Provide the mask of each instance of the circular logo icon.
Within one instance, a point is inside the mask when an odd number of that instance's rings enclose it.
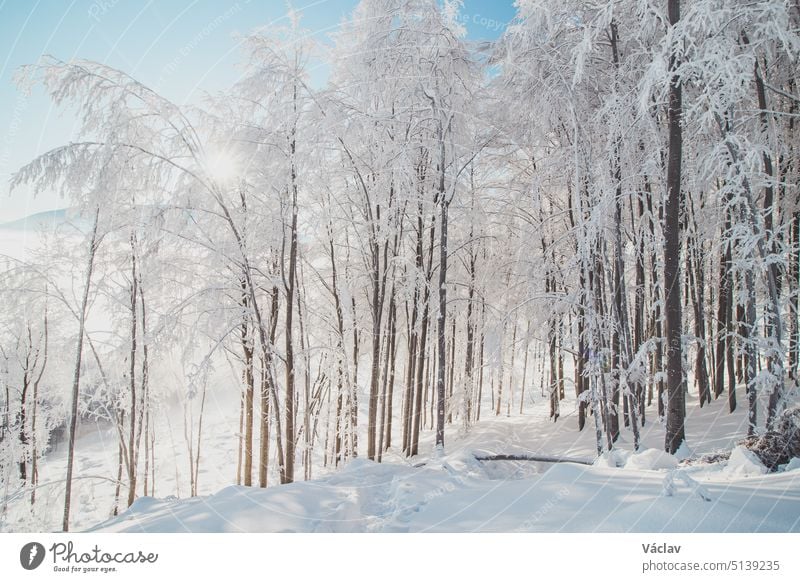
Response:
[[[20,562],[23,568],[27,570],[33,570],[41,565],[45,557],[45,549],[43,545],[37,542],[30,542],[23,546],[20,552]]]

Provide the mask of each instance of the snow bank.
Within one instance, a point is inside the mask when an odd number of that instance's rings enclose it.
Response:
[[[645,449],[633,454],[629,457],[625,466],[626,469],[642,470],[668,470],[677,468],[678,464],[678,460],[673,456],[661,450],[652,448]]]
[[[667,470],[677,468],[679,459],[661,450],[653,448],[646,448],[637,452],[633,452],[622,449],[616,449],[606,452],[595,460],[593,466],[600,468],[623,468],[633,470]]]
[[[734,448],[724,471],[726,476],[736,478],[757,476],[764,475],[768,470],[761,462],[756,454],[740,445]]]
[[[800,457],[793,457],[790,462],[784,466],[784,471],[791,471],[800,469]]]
[[[626,464],[631,452],[623,449],[613,449],[613,450],[605,452],[594,461],[593,465],[597,467],[606,468],[617,468],[624,467]]]

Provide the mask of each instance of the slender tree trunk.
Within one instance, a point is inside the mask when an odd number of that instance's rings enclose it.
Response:
[[[794,211],[791,216],[791,245],[788,274],[789,282],[789,348],[788,371],[790,380],[796,385],[798,377],[798,364],[800,360],[800,327],[798,323],[798,314],[800,314],[800,211]]]
[[[370,246],[373,247],[372,254],[372,297],[371,301],[373,316],[372,335],[372,362],[370,376],[370,387],[368,403],[367,442],[367,455],[369,459],[374,460],[376,456],[377,417],[379,393],[380,367],[381,343],[381,328],[383,309],[383,300],[381,291],[380,254],[377,241],[372,241]]]
[[[689,266],[687,270],[689,277],[688,285],[694,308],[694,333],[698,344],[695,363],[695,381],[698,387],[699,401],[700,407],[711,402],[711,394],[706,357],[706,343],[704,271],[701,256],[700,244],[697,233],[697,225],[693,202],[690,198],[689,203],[692,215],[692,231],[687,242],[687,252],[689,260]]]
[[[419,291],[418,287],[415,287],[414,294],[414,299],[409,324],[406,375],[406,381],[404,393],[403,422],[403,438],[402,449],[405,454],[410,455],[413,425],[414,395],[416,363],[417,363],[417,355],[418,331],[416,327],[418,306]]]
[[[62,526],[62,531],[67,532],[69,528],[71,503],[72,479],[74,468],[75,439],[77,426],[80,379],[82,360],[83,341],[91,281],[97,248],[99,243],[98,234],[99,214],[100,210],[98,205],[95,210],[93,225],[90,238],[84,285],[79,313],[79,326],[76,345],[76,351],[73,378],[69,422],[69,437],[67,467],[65,483],[65,502]]]
[[[772,291],[772,301],[767,303],[765,329],[765,335],[770,343],[766,358],[767,368],[773,380],[769,397],[766,424],[768,428],[772,428],[778,412],[778,408],[783,395],[783,370],[780,364],[780,352],[783,348],[782,341],[779,301],[776,301],[778,292]],[[776,253],[777,249],[776,236],[773,228],[774,216],[774,188],[772,184],[775,174],[769,149],[765,147],[762,151],[763,169],[768,181],[764,189],[763,203],[765,236],[771,253]],[[761,129],[763,136],[769,136],[769,115],[764,80],[756,57],[754,68],[754,74]],[[772,261],[767,264],[769,284],[771,289],[777,287],[778,269],[776,263]],[[750,44],[744,31],[742,35],[745,42]]]
[[[383,451],[389,450],[391,446],[393,407],[393,398],[396,370],[397,343],[396,316],[397,307],[394,289],[393,290],[390,302],[390,324],[389,347],[390,356],[389,373],[389,381],[387,397],[386,416],[385,433],[384,440]]]
[[[192,492],[192,496],[198,496],[199,478],[199,468],[201,457],[201,446],[204,412],[204,408],[206,397],[207,386],[204,380],[202,390],[198,424],[197,438],[196,442],[194,466],[194,474],[192,480],[193,485]]]
[[[31,431],[31,505],[35,504],[38,481],[38,457],[37,434],[37,421],[38,403],[39,385],[46,369],[48,361],[49,341],[48,308],[45,303],[43,323],[44,327],[43,334],[43,356],[42,363],[37,376],[33,383],[32,406]]]
[[[287,298],[285,322],[285,364],[286,368],[285,437],[285,460],[281,482],[286,483],[294,482],[294,470],[296,443],[295,416],[295,369],[293,335],[293,319],[298,247],[298,192],[296,162],[295,163],[298,104],[298,88],[296,83],[293,88],[293,104],[294,124],[291,131],[290,144],[290,179],[289,192],[291,197],[290,210],[291,214],[290,223],[289,267],[285,277],[285,283]]]
[[[733,292],[734,288],[733,274],[731,264],[732,256],[731,243],[729,242],[728,251],[728,271],[726,275],[726,292],[728,297],[726,317],[727,329],[726,353],[725,354],[728,379],[728,394],[729,412],[733,413],[737,407],[736,394],[737,379],[735,363],[734,336],[736,332],[735,326],[737,325],[733,317],[733,300],[734,296]]]
[[[244,314],[241,326],[241,342],[244,366],[243,377],[245,387],[244,410],[244,467],[243,480],[244,486],[252,486],[254,418],[254,392],[255,388],[254,369],[254,352],[253,339],[249,329],[247,312],[248,306],[248,297],[244,295],[241,303]]]
[[[393,366],[393,349],[394,319],[395,306],[394,287],[391,288],[388,312],[388,336],[384,344],[384,355],[383,376],[380,394],[379,409],[380,414],[378,432],[378,442],[376,456],[378,462],[382,462],[382,454],[384,450],[384,445],[386,437],[387,413],[391,415],[391,404],[386,400],[392,398],[389,394],[389,380],[390,367]]]
[[[506,329],[506,324],[504,321],[499,343],[499,353],[500,365],[498,377],[498,388],[494,403],[495,411],[495,415],[499,416],[501,412],[505,369],[505,354],[503,346]]]
[[[557,421],[560,415],[560,410],[558,394],[557,363],[555,322],[551,316],[548,326],[549,358],[549,384],[550,420]],[[552,282],[548,278],[548,292]]]
[[[731,298],[730,271],[731,255],[730,240],[727,240],[724,245],[719,264],[718,292],[716,360],[715,382],[714,397],[718,397],[724,393],[726,357],[731,349],[731,339],[729,335],[731,327],[730,317],[731,313],[730,304]],[[723,236],[728,238],[730,227],[729,211],[725,209],[726,218]],[[731,411],[735,408],[735,401]]]
[[[118,468],[115,486],[115,491],[112,515],[117,516],[119,512],[119,505],[122,481],[124,459],[123,452],[123,445],[121,441],[118,444]]]
[[[131,338],[129,358],[129,381],[130,399],[128,456],[129,460],[128,467],[128,475],[129,487],[127,505],[131,506],[135,499],[136,483],[137,475],[135,441],[137,410],[136,369],[137,339],[137,318],[138,280],[136,260],[137,254],[134,235],[132,234],[130,239],[132,276],[131,283]]]
[[[447,421],[448,424],[452,424],[453,408],[452,404],[453,396],[453,390],[455,378],[455,349],[457,329],[456,328],[456,318],[454,315],[451,319],[451,337],[448,362],[448,384],[446,401]]]
[[[479,369],[478,390],[476,408],[475,420],[477,423],[480,419],[480,415],[482,398],[482,392],[484,380],[484,363],[485,341],[485,299],[481,298],[481,330],[479,344]]]
[[[272,350],[262,351],[261,365],[260,410],[260,421],[259,425],[260,438],[259,461],[259,487],[264,488],[268,486],[268,476],[270,433],[270,394],[276,391],[273,372]],[[271,291],[270,327],[269,340],[271,345],[275,344],[279,314],[279,290],[276,284]],[[279,411],[276,409],[276,416]]]
[[[665,313],[666,319],[667,381],[668,407],[665,441],[665,450],[673,455],[685,441],[685,382],[682,364],[681,327],[682,319],[681,303],[680,245],[680,211],[682,196],[681,185],[682,131],[681,125],[682,113],[682,90],[681,81],[676,72],[679,64],[676,48],[672,48],[669,61],[670,80],[668,113],[669,123],[669,146],[667,166],[667,197],[664,228],[665,243],[664,252],[664,279],[666,287]],[[668,0],[668,15],[670,26],[674,28],[680,19],[680,0]]]
[[[355,296],[351,296],[351,304],[353,319],[352,325],[353,349],[353,377],[352,382],[348,383],[348,416],[349,432],[348,437],[350,442],[349,449],[349,454],[354,458],[358,456],[358,379],[360,334],[358,328],[356,318],[357,309],[356,305]]]
[[[523,414],[523,409],[527,379],[527,374],[529,358],[529,343],[531,322],[529,318],[527,321],[526,327],[525,342],[524,340],[525,347],[523,359],[523,371],[520,394],[519,405],[519,413]],[[576,384],[576,390],[577,388],[577,382]]]
[[[511,354],[510,369],[508,387],[507,410],[507,416],[510,416],[511,409],[514,407],[514,390],[515,368],[515,362],[517,338],[518,321],[515,319],[512,331]],[[559,374],[559,387],[561,387],[561,377]],[[559,359],[559,364],[562,362]]]
[[[18,413],[19,435],[18,435],[20,447],[22,454],[21,459],[18,464],[20,481],[27,483],[27,451],[28,445],[27,426],[27,409],[28,391],[30,387],[30,378],[27,366],[29,364],[26,357],[26,368],[23,374],[21,395],[20,396],[20,409]],[[28,344],[27,349],[32,351],[32,345]],[[30,335],[30,326],[28,325],[28,332]]]
[[[633,348],[634,356],[637,360],[637,366],[644,373],[644,363],[641,359],[641,352],[645,342],[645,275],[645,239],[642,231],[644,227],[644,202],[641,196],[637,196],[638,221],[639,227],[636,231],[636,260],[634,302],[634,341]],[[637,396],[639,407],[639,415],[642,427],[645,423],[645,386],[641,380],[637,385]],[[647,176],[644,182],[649,182]],[[652,399],[652,392],[649,398]]]
[[[238,434],[237,460],[236,479],[236,484],[241,486],[242,482],[243,456],[244,434],[244,421],[245,399],[245,395],[243,392],[240,397],[240,411],[238,427],[239,427]]]
[[[658,269],[658,263],[654,254],[652,261],[652,275],[653,315],[652,322],[656,343],[653,360],[655,378],[658,415],[659,419],[665,418],[664,395],[664,385],[663,376],[664,372],[663,357],[665,351],[662,318],[662,289]],[[652,196],[648,196],[648,211],[650,218],[651,239],[655,240],[655,222],[652,205]],[[663,223],[663,204],[659,210],[659,218]]]
[[[790,243],[788,275],[789,315],[788,331],[789,335],[788,346],[788,375],[792,386],[797,386],[798,380],[798,366],[800,362],[800,326],[797,321],[800,313],[800,197],[796,193],[794,209],[790,216]],[[795,154],[795,143],[790,143],[786,163],[778,163],[782,168],[779,195],[779,199],[786,199],[788,176],[797,176],[798,160]],[[795,135],[795,121],[799,105],[793,99],[790,104],[788,123],[788,135]],[[789,93],[794,94],[796,89],[793,76],[788,83]]]
[[[423,302],[423,308],[421,324],[421,332],[418,350],[418,360],[416,366],[417,373],[415,395],[415,403],[411,444],[411,456],[418,455],[419,437],[424,403],[423,398],[425,386],[425,365],[428,360],[427,345],[430,311],[430,287],[434,247],[435,225],[432,221],[429,229],[430,237],[427,266],[424,274],[426,283],[422,292]],[[422,209],[420,204],[419,216],[422,217]],[[418,226],[422,229],[421,218]]]
[[[462,416],[463,429],[467,430],[472,422],[474,390],[474,371],[475,325],[473,321],[473,306],[475,290],[475,276],[476,256],[472,247],[473,231],[471,227],[470,232],[470,246],[468,268],[470,277],[469,281],[466,320],[466,344]]]
[[[440,189],[440,229],[439,286],[439,302],[437,320],[438,338],[437,403],[436,426],[436,448],[444,450],[445,397],[446,357],[446,307],[447,293],[446,284],[447,280],[448,226],[448,217],[449,203],[446,199],[446,194],[444,190],[444,158],[442,162]],[[445,149],[442,145],[442,156]]]

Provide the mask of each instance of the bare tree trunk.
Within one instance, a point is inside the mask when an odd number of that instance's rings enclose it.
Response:
[[[788,331],[789,335],[788,348],[788,375],[793,386],[797,386],[798,378],[798,365],[800,361],[800,326],[797,321],[800,313],[800,200],[796,194],[794,210],[790,216],[790,243],[788,277],[789,310],[788,314],[789,318]],[[798,162],[795,152],[794,144],[790,144],[786,163],[778,165],[783,167],[781,174],[779,199],[786,199],[787,177],[792,174],[796,176],[796,170]],[[791,100],[788,123],[788,135],[795,135],[795,121],[798,108],[797,101]],[[788,82],[789,94],[795,94],[795,84],[793,76]]]
[[[728,257],[726,279],[725,283],[728,300],[726,307],[727,336],[726,345],[726,351],[725,355],[728,379],[728,393],[729,413],[734,412],[737,406],[736,395],[737,378],[736,371],[736,362],[734,346],[734,338],[737,323],[733,317],[734,285],[732,267],[731,263],[732,257],[730,242],[726,253]]]
[[[451,336],[448,363],[448,384],[446,401],[447,419],[447,424],[452,424],[453,418],[453,408],[452,404],[455,375],[455,349],[457,329],[456,328],[456,318],[454,315],[451,319]]]
[[[635,229],[636,234],[636,259],[634,301],[634,338],[633,349],[634,357],[641,357],[640,352],[645,342],[645,241],[643,232],[644,226],[644,202],[641,196],[637,196],[637,204],[639,228]],[[643,427],[645,423],[645,398],[643,382],[639,382],[636,387],[640,421]],[[645,177],[645,183],[649,182],[649,178]],[[643,366],[643,361],[638,364]]]
[[[298,245],[298,196],[297,173],[295,161],[298,106],[298,88],[296,82],[293,88],[293,109],[294,119],[290,139],[290,179],[289,192],[291,199],[290,210],[291,214],[290,223],[289,267],[284,279],[287,297],[285,328],[286,397],[285,406],[286,421],[285,432],[285,460],[281,479],[281,483],[290,483],[294,481],[294,470],[296,443],[295,416],[295,370],[293,336],[293,321]]]
[[[495,415],[499,416],[501,412],[505,369],[504,362],[505,364],[505,355],[503,347],[504,337],[505,339],[506,324],[504,321],[501,334],[499,341],[499,351],[500,365],[498,377],[498,389],[494,400]]]
[[[272,350],[262,351],[261,365],[260,410],[260,421],[259,426],[260,438],[259,461],[259,487],[263,488],[267,487],[269,456],[270,432],[270,395],[276,391],[272,367]],[[270,346],[275,344],[279,314],[279,288],[274,284],[271,293],[270,328],[269,335]],[[280,414],[276,407],[275,414]]]
[[[510,370],[508,387],[507,410],[507,416],[510,416],[511,409],[514,405],[513,399],[514,395],[515,360],[516,351],[517,333],[518,324],[516,319],[515,319],[512,331],[511,354]]]
[[[248,296],[244,295],[241,302],[243,313],[240,338],[244,366],[243,373],[243,379],[245,387],[244,408],[244,461],[243,482],[244,486],[252,486],[253,460],[254,409],[254,391],[255,387],[254,370],[254,353],[253,338],[248,326]]]
[[[138,456],[141,449],[140,445],[143,430],[145,431],[149,430],[149,404],[150,394],[149,383],[149,360],[147,316],[147,311],[143,286],[141,269],[139,269],[139,278],[138,289],[141,308],[141,333],[142,355],[141,377],[142,409],[139,414],[138,424],[135,449],[136,453],[134,462],[134,466],[138,466]],[[144,481],[144,494],[147,495],[147,489],[149,465],[147,453],[147,439],[145,436],[145,458]]]
[[[783,397],[783,370],[780,364],[780,357],[775,357],[782,349],[782,339],[779,301],[776,300],[779,293],[772,292],[773,300],[767,303],[765,329],[765,334],[770,344],[766,357],[767,368],[773,379],[773,385],[769,397],[766,424],[768,428],[772,428],[777,415],[780,402]],[[762,151],[762,158],[765,174],[769,180],[764,188],[763,206],[764,216],[764,233],[773,254],[777,251],[776,237],[773,228],[773,213],[774,189],[771,181],[775,176],[772,159],[766,146]],[[754,75],[762,135],[769,136],[769,117],[764,80],[756,57],[754,67]],[[778,284],[778,268],[773,260],[766,265],[771,290]],[[742,36],[745,43],[750,44],[744,31]]]
[[[150,440],[150,445],[151,467],[151,477],[150,486],[151,496],[156,496],[156,489],[155,448],[156,439],[155,434],[155,426],[151,427]]]
[[[668,409],[665,440],[665,450],[673,455],[685,441],[685,382],[682,363],[681,326],[682,320],[680,262],[680,210],[682,197],[681,186],[682,132],[681,126],[682,110],[682,89],[680,77],[676,73],[679,63],[676,48],[672,48],[669,61],[670,80],[668,113],[669,123],[669,146],[667,166],[667,196],[664,227],[665,244],[664,249],[664,279],[666,287],[666,332]],[[675,27],[680,19],[680,0],[667,0],[670,27]]]
[[[350,447],[349,454],[355,458],[358,454],[358,379],[359,349],[360,339],[357,325],[356,316],[357,311],[355,297],[351,295],[351,302],[353,318],[353,349],[354,375],[352,383],[348,383],[348,407],[349,435]]]
[[[698,343],[695,364],[695,381],[698,385],[699,401],[700,407],[711,402],[711,394],[706,357],[706,347],[705,304],[703,268],[697,233],[697,227],[693,204],[690,197],[689,201],[692,214],[692,231],[687,242],[687,251],[689,262],[687,271],[689,276],[688,285],[694,308],[694,333]]]
[[[519,414],[523,414],[523,409],[527,379],[527,375],[529,356],[529,348],[530,328],[531,322],[528,318],[526,327],[524,356],[523,359],[523,371],[520,394],[519,405]]]
[[[245,394],[242,392],[240,399],[240,413],[239,417],[237,441],[238,441],[237,454],[236,484],[241,486],[242,482],[243,456],[244,432],[244,421],[245,399]]]
[[[304,480],[311,480],[311,455],[313,446],[312,417],[315,401],[312,395],[311,380],[311,366],[308,347],[309,343],[307,332],[305,328],[302,308],[303,302],[304,287],[300,287],[296,295],[297,299],[297,309],[300,338],[300,347],[304,362],[303,385],[303,425],[301,429],[303,436],[303,450],[302,455],[304,475]],[[305,281],[301,265],[299,281]]]
[[[662,288],[659,276],[658,262],[655,253],[652,258],[651,269],[652,311],[651,329],[656,341],[653,359],[653,365],[654,369],[658,415],[659,419],[665,418],[664,398],[663,365],[664,344],[662,320]],[[656,222],[654,214],[653,197],[649,182],[646,182],[645,186],[651,241],[655,243],[656,235],[655,226]],[[659,222],[663,223],[663,204],[658,209]]]
[[[27,427],[27,410],[28,391],[30,387],[30,373],[26,366],[23,374],[21,394],[20,395],[20,409],[17,416],[19,427],[19,442],[22,453],[22,457],[18,464],[20,481],[27,483],[27,450],[28,446]],[[32,346],[29,342],[26,350],[32,350]],[[30,334],[30,324],[27,325],[28,334]],[[29,365],[28,361],[25,366]]]
[[[447,291],[446,287],[448,242],[448,216],[449,206],[444,189],[444,148],[442,144],[442,165],[439,190],[440,202],[440,225],[439,290],[439,301],[437,319],[437,332],[438,340],[437,347],[438,359],[437,382],[436,449],[444,450],[445,398],[446,350],[446,307]]]
[[[393,394],[394,390],[396,366],[397,346],[396,314],[397,308],[395,297],[394,288],[393,290],[390,302],[390,325],[389,346],[390,358],[389,381],[387,398],[386,415],[385,436],[384,440],[383,451],[389,450],[391,445],[393,410]]]
[[[717,314],[716,363],[714,397],[718,397],[724,393],[726,357],[731,349],[731,339],[729,335],[731,327],[730,317],[731,313],[730,305],[731,299],[731,289],[730,274],[731,254],[730,242],[728,239],[724,244],[724,249],[720,257],[717,300],[718,304]],[[723,236],[728,238],[730,227],[729,210],[725,209],[726,218]],[[734,399],[731,413],[735,407]]]
[[[480,419],[480,415],[482,398],[482,392],[484,380],[484,362],[485,340],[485,299],[481,298],[481,329],[479,345],[480,345],[479,354],[479,372],[478,389],[475,420],[477,423]]]
[[[137,252],[135,242],[135,236],[131,234],[130,242],[131,250],[131,267],[132,271],[131,288],[131,337],[129,359],[130,412],[129,410],[128,475],[129,487],[127,505],[132,505],[135,497],[137,473],[136,460],[136,444],[135,439],[137,412],[136,367],[137,339],[137,311],[138,289],[138,279],[136,261]]]
[[[33,383],[32,406],[31,431],[31,503],[32,507],[36,500],[36,491],[38,483],[38,461],[37,430],[37,422],[38,402],[39,386],[47,366],[48,361],[49,341],[48,309],[46,303],[44,307],[43,326],[43,351],[42,362],[36,378]]]
[[[420,431],[424,404],[423,400],[425,373],[425,366],[427,359],[427,342],[429,323],[430,301],[430,286],[426,284],[422,292],[423,302],[423,307],[419,345],[417,352],[415,402],[411,441],[411,451],[410,456],[416,456],[418,452]],[[426,282],[430,282],[433,257],[435,226],[432,222],[429,228],[430,240],[427,266],[424,274]],[[422,209],[420,203],[419,216],[419,228],[422,229]],[[421,245],[418,252],[422,252]]]
[[[118,444],[118,468],[115,486],[115,491],[112,515],[117,516],[119,512],[119,503],[121,490],[123,467],[123,445],[121,441]]]
[[[373,240],[370,244],[372,248],[372,296],[371,300],[373,320],[372,329],[372,362],[370,374],[370,387],[368,403],[367,442],[367,458],[374,460],[376,456],[377,415],[379,392],[381,337],[381,329],[383,309],[383,299],[381,291],[381,269],[380,254],[377,241]]]
[[[392,359],[392,337],[394,325],[393,317],[393,313],[395,309],[394,302],[394,288],[391,289],[388,313],[388,335],[387,339],[384,343],[384,356],[383,375],[378,406],[380,414],[379,419],[379,425],[377,431],[378,441],[376,455],[376,459],[381,462],[384,449],[385,434],[387,419],[387,398],[392,398],[388,394],[389,374],[389,370]]]
[[[789,350],[788,371],[790,380],[796,385],[798,377],[798,364],[800,360],[800,327],[798,323],[798,315],[800,311],[800,221],[800,211],[794,211],[791,217],[791,248],[788,274],[790,303],[789,310]]]
[[[92,274],[96,252],[99,244],[98,233],[99,214],[100,210],[98,205],[95,210],[95,214],[89,244],[85,279],[79,315],[79,327],[76,345],[76,352],[73,377],[69,423],[69,438],[67,468],[65,483],[65,502],[62,529],[65,532],[69,531],[69,527],[71,503],[72,481],[74,466],[75,433],[77,428],[78,406],[84,332]]]
[[[557,365],[559,393],[559,400],[565,399],[565,386],[564,363],[563,340],[563,323],[559,321],[557,329],[558,347],[557,351],[558,359]]]
[[[402,447],[403,452],[410,456],[413,426],[414,394],[417,358],[417,347],[419,334],[417,328],[419,287],[415,286],[410,318],[408,318],[408,307],[406,311],[408,324],[408,338],[406,380],[404,393]],[[418,264],[421,259],[418,254]]]
[[[462,412],[462,422],[465,429],[471,425],[474,393],[474,363],[475,325],[473,321],[473,306],[475,290],[475,276],[476,256],[472,247],[473,232],[471,227],[470,232],[470,249],[468,266],[469,278],[468,297],[466,319],[466,347],[464,377],[464,388]]]
[[[556,340],[555,322],[551,316],[548,326],[549,358],[549,386],[550,420],[557,421],[560,415],[560,408],[558,394],[557,369]],[[548,291],[552,280],[548,279]]]

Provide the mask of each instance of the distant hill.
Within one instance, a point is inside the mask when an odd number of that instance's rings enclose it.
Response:
[[[92,229],[92,218],[88,216],[81,216],[79,208],[75,207],[69,207],[35,213],[17,220],[0,223],[0,231],[9,231],[35,233],[44,231],[51,232],[61,226],[69,224],[80,232],[87,233]],[[135,218],[136,220],[148,222],[162,207],[150,205],[138,205],[136,209],[138,213]],[[115,228],[121,226],[119,220],[134,220],[132,216],[123,215],[114,217],[118,220],[113,226]],[[188,219],[192,217],[193,211],[183,209],[174,211]],[[108,215],[104,215],[104,220],[108,221]],[[105,228],[111,228],[106,223]]]
[[[36,213],[10,222],[0,223],[0,229],[13,230],[38,230],[42,229],[49,230],[53,230],[58,226],[76,217],[76,209],[72,208],[62,208]]]
[[[92,222],[91,217],[81,216],[78,207],[69,207],[35,213],[25,217],[12,221],[0,223],[0,230],[33,233],[44,232],[51,232],[64,225],[70,225],[70,229],[76,229],[80,232],[87,233],[91,230]]]

